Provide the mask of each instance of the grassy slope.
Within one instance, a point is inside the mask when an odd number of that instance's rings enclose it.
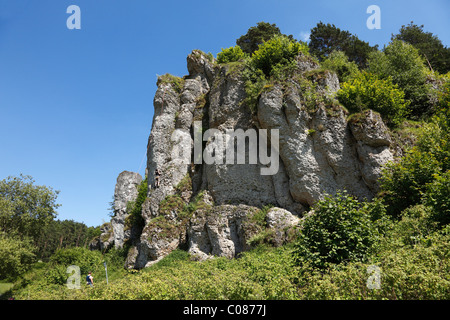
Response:
[[[14,291],[14,298],[19,299],[191,299],[450,299],[450,291],[449,234],[441,233],[435,234],[422,243],[408,245],[401,241],[402,235],[398,229],[384,240],[381,252],[376,253],[365,263],[350,263],[320,272],[304,266],[300,268],[293,263],[290,245],[279,248],[261,246],[244,254],[238,259],[217,258],[202,262],[190,261],[187,252],[177,250],[155,265],[141,271],[112,270],[109,274],[109,285],[106,285],[105,277],[99,272],[96,276],[96,287],[92,289],[84,286],[83,280],[81,290],[69,290],[64,285],[50,284],[38,279],[39,272],[34,270],[28,286]],[[381,289],[368,289],[367,282],[369,275],[366,269],[374,263],[381,268]]]

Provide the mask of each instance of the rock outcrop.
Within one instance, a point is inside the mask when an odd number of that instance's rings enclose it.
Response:
[[[256,110],[252,110],[246,103],[246,90],[241,65],[235,63],[220,65],[196,49],[187,58],[188,75],[182,78],[166,75],[159,77],[154,102],[155,109],[147,153],[148,195],[142,206],[142,216],[146,224],[130,249],[126,265],[130,268],[143,268],[159,260],[176,248],[183,247],[199,260],[215,256],[234,257],[264,239],[278,246],[289,240],[305,209],[329,194],[345,189],[359,199],[371,199],[378,190],[377,180],[385,163],[393,159],[389,131],[378,114],[368,111],[349,118],[344,108],[331,100],[340,86],[337,76],[331,72],[319,70],[317,63],[304,56],[299,56],[297,75],[283,82],[276,82],[265,86],[259,97]],[[225,135],[230,132],[248,133],[254,129],[258,137],[257,144],[244,149],[245,162],[206,163],[198,160],[196,137],[200,137],[200,157],[207,150],[214,150],[215,156],[222,151],[216,148],[219,141],[218,135],[206,137],[202,133],[212,130],[217,134]],[[136,174],[128,173],[119,178],[115,196],[116,214],[111,221],[115,246],[121,246],[125,238],[130,237],[121,226],[126,218],[126,203],[136,197],[136,187],[142,177]],[[260,157],[257,162],[251,162],[252,150],[266,151],[267,156],[275,152],[278,168],[274,174],[262,175],[262,170],[271,166]],[[314,94],[328,99],[319,99],[317,103],[305,102],[306,90],[314,90]],[[313,87],[306,89],[300,78],[308,78]],[[270,138],[265,146],[260,138],[266,133]],[[278,132],[277,142],[268,132]]]
[[[114,215],[111,220],[111,224],[113,231],[115,249],[123,247],[123,242],[131,238],[131,228],[125,229],[126,225],[126,220],[129,214],[127,210],[128,203],[136,200],[138,193],[138,187],[142,180],[141,174],[125,171],[119,174],[115,188],[114,199]]]
[[[119,174],[115,187],[114,198],[114,209],[113,216],[110,222],[102,225],[100,229],[102,233],[99,237],[93,240],[90,245],[90,249],[98,249],[102,251],[106,250],[113,246],[117,249],[123,247],[125,241],[130,240],[132,235],[131,232],[132,228],[127,223],[127,219],[129,216],[128,207],[129,203],[136,200],[138,193],[138,187],[141,183],[142,179],[141,175],[137,173],[126,171],[124,171]]]

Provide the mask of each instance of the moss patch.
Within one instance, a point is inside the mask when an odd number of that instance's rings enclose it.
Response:
[[[157,84],[158,86],[163,83],[170,84],[177,93],[179,94],[182,92],[184,85],[185,80],[182,78],[169,74],[165,74],[163,75],[158,77]]]

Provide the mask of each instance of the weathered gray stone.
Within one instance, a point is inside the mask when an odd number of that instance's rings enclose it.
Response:
[[[103,252],[108,249],[113,245],[114,241],[114,237],[112,228],[111,223],[104,223],[100,228],[101,234],[100,236],[92,240],[90,244],[89,245],[89,249],[92,250],[99,250]]]
[[[352,133],[356,140],[360,141],[364,144],[371,147],[380,147],[385,146],[389,147],[392,142],[388,129],[384,123],[380,115],[371,110],[366,110],[354,120],[349,121],[349,125]]]
[[[203,260],[212,256],[219,256],[232,258],[241,252],[249,248],[247,241],[253,235],[244,227],[244,223],[247,219],[250,213],[254,213],[257,208],[251,206],[241,205],[236,206],[230,205],[222,205],[214,207],[208,211],[200,210],[193,216],[188,230],[189,248],[189,252],[199,260]]]
[[[290,232],[296,228],[305,206],[311,206],[327,194],[333,194],[344,189],[360,199],[371,199],[378,190],[377,182],[383,165],[392,159],[390,134],[379,115],[372,112],[363,113],[354,121],[347,121],[347,114],[342,107],[321,102],[313,106],[305,104],[305,90],[296,76],[285,83],[266,86],[260,96],[256,116],[245,103],[246,94],[241,65],[218,65],[201,51],[195,50],[187,57],[188,75],[180,79],[181,88],[168,81],[159,80],[154,100],[155,113],[148,144],[147,169],[149,188],[147,197],[142,206],[142,214],[145,224],[139,239],[130,250],[126,265],[133,268],[143,268],[158,261],[178,247],[186,246],[193,257],[201,260],[216,256],[233,257],[250,248],[250,243],[269,230],[272,234],[271,241],[278,246],[289,240]],[[194,122],[202,120],[203,130],[215,129],[224,135],[228,130],[279,129],[279,170],[275,175],[261,176],[262,163],[248,163],[249,151],[246,147],[246,163],[193,164]],[[331,101],[339,87],[338,77],[332,72],[318,70],[319,65],[311,59],[302,55],[297,58],[297,75],[306,77],[315,84],[316,95],[324,101]],[[268,211],[265,222],[267,230],[250,219],[251,215],[268,203],[276,206]],[[173,196],[183,203],[170,211],[160,209],[161,202]],[[186,176],[191,186],[180,191],[180,184]],[[155,169],[160,170],[159,187],[155,186]],[[202,195],[201,205],[193,200],[200,191]],[[203,147],[210,148],[213,142],[212,138],[204,142]],[[121,234],[120,227],[116,227],[119,238]],[[181,213],[190,217],[181,219]],[[124,223],[116,219],[116,224]]]
[[[142,180],[141,174],[127,171],[124,171],[119,174],[115,188],[114,199],[114,215],[111,221],[112,230],[115,248],[121,248],[125,240],[131,238],[131,229],[129,228],[125,231],[125,221],[129,214],[127,211],[127,206],[130,201],[135,201],[138,194],[138,188]]]
[[[353,135],[357,141],[356,147],[360,164],[361,173],[364,180],[374,194],[378,192],[379,188],[378,180],[381,176],[382,172],[382,168],[387,162],[395,160],[390,149],[392,142],[388,129],[382,120],[381,116],[371,110],[365,110],[356,120],[348,121]]]
[[[269,129],[278,129],[280,133],[280,155],[289,177],[290,192],[294,200],[303,204],[312,205],[326,194],[335,194],[337,190],[346,189],[361,199],[373,197],[370,189],[362,179],[354,139],[347,123],[343,109],[330,115],[324,107],[320,107],[314,112],[307,111],[302,105],[298,91],[290,90],[286,92],[281,86],[275,85],[272,89],[263,92],[259,101],[258,112],[258,119],[261,127]]]
[[[266,217],[266,221],[269,228],[283,229],[289,227],[296,225],[299,223],[300,219],[299,217],[284,209],[275,207],[268,210]]]
[[[289,235],[289,230],[290,230],[301,222],[299,217],[284,209],[275,207],[270,209],[267,213],[266,218],[267,227],[272,230],[273,234],[272,239],[272,243],[277,246],[280,246],[288,241]]]

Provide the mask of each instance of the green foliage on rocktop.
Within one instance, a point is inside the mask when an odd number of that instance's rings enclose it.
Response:
[[[247,34],[239,38],[235,47],[224,49],[217,54],[217,63],[222,64],[234,63],[244,66],[236,69],[241,73],[245,82],[247,96],[244,102],[255,112],[258,99],[264,88],[270,86],[275,82],[289,82],[296,78],[304,85],[307,76],[300,80],[296,72],[298,60],[310,59],[320,64],[317,71],[328,70],[337,73],[341,88],[336,96],[351,114],[368,108],[379,112],[387,123],[392,127],[398,126],[405,120],[409,119],[413,120],[428,119],[439,109],[436,102],[443,90],[450,77],[432,70],[426,54],[426,43],[432,44],[441,55],[449,50],[444,48],[437,37],[424,33],[422,29],[412,24],[407,27],[403,26],[398,35],[393,35],[391,42],[382,50],[378,50],[378,46],[372,46],[346,31],[329,24],[319,23],[312,29],[309,45],[290,36],[283,35],[275,25],[261,22],[248,30]],[[441,66],[438,70],[446,70],[442,61],[435,56],[434,64]],[[312,82],[306,86],[313,87],[314,83]]]

